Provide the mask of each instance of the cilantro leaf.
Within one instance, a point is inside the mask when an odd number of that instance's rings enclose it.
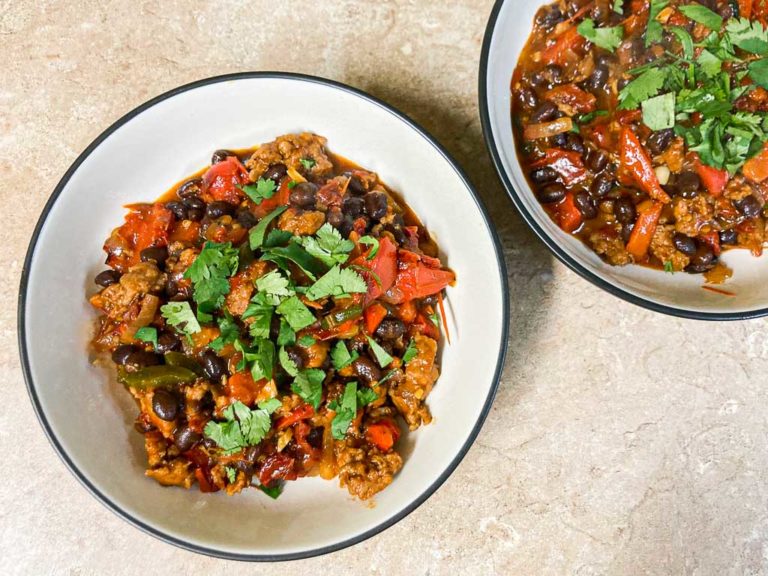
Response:
[[[307,307],[298,297],[294,295],[284,300],[276,309],[277,313],[284,317],[290,326],[294,331],[298,331],[312,324],[316,321],[315,317]]]
[[[746,51],[754,54],[763,55],[768,54],[768,32],[759,21],[751,21],[745,18],[731,19],[727,22],[726,27],[727,36],[732,44]]]
[[[332,266],[346,262],[348,258],[348,254],[354,247],[354,243],[348,239],[343,239],[339,231],[327,222],[316,232],[315,236],[304,236],[299,238],[299,241],[309,254],[322,261],[328,266]]]
[[[298,376],[299,372],[297,364],[292,360],[283,346],[281,346],[278,354],[278,358],[281,365],[287,374],[294,377]]]
[[[316,165],[316,161],[313,158],[309,157],[308,158],[304,158],[300,159],[300,162],[305,169],[309,170]]]
[[[271,230],[264,241],[263,248],[271,248],[284,245],[293,238],[293,234],[288,231],[276,228]]]
[[[277,186],[274,180],[270,179],[259,178],[256,184],[249,184],[239,187],[255,204],[259,205],[263,200],[272,198],[277,190]]]
[[[217,352],[221,351],[225,345],[232,343],[240,336],[239,327],[231,315],[225,311],[223,316],[216,319],[220,330],[220,335],[209,344],[210,348]]]
[[[612,10],[617,13],[619,14],[623,14],[623,1],[625,0],[613,0],[612,6]]]
[[[299,372],[295,378],[291,386],[291,390],[299,396],[316,410],[319,408],[322,398],[322,384],[326,376],[325,372],[319,369],[307,369]]]
[[[221,306],[230,289],[228,278],[237,272],[239,260],[239,252],[230,242],[221,244],[207,241],[202,250],[195,260],[184,273],[184,278],[191,280],[194,288],[193,297],[198,306],[204,306],[204,312],[211,312]]]
[[[409,343],[403,355],[402,360],[403,364],[407,364],[409,362],[417,355],[418,351],[413,337],[409,342]]]
[[[713,77],[719,74],[721,70],[722,62],[719,58],[704,48],[701,52],[696,60],[702,71],[707,77]]]
[[[296,334],[287,321],[284,317],[281,317],[277,340],[277,344],[280,346],[293,345],[296,340]]]
[[[668,4],[670,0],[651,0],[647,26],[645,36],[645,46],[647,47],[654,43],[661,41],[663,29],[661,23],[656,19],[659,14]]]
[[[351,354],[343,340],[339,340],[331,352],[331,357],[333,365],[336,370],[340,370],[351,364],[355,360],[360,356],[354,349]]]
[[[683,54],[685,59],[690,60],[693,58],[694,53],[693,40],[689,32],[680,26],[670,27],[670,30],[678,39],[683,49]]]
[[[289,262],[292,262],[300,267],[305,274],[313,280],[322,274],[325,268],[321,262],[310,254],[297,242],[292,242],[284,247],[280,246],[274,247],[262,247],[263,254],[261,260],[268,261],[272,261],[284,270],[290,271]]]
[[[368,245],[372,247],[369,253],[365,259],[370,260],[374,258],[378,252],[379,248],[379,242],[377,238],[367,235],[360,238],[359,241],[361,244]]]
[[[157,349],[157,336],[158,338],[157,328],[149,326],[144,326],[135,331],[134,338],[144,342],[152,343],[155,350]]]
[[[650,129],[655,131],[673,127],[675,124],[675,93],[670,92],[646,100],[642,102],[642,107],[643,121]]]
[[[179,302],[170,302],[160,307],[161,314],[171,326],[172,326],[179,332],[189,337],[193,334],[201,331],[200,324],[191,309],[189,302],[185,301]]]
[[[677,7],[680,12],[690,19],[701,24],[714,31],[719,31],[723,24],[723,20],[721,16],[701,4],[695,3],[687,5],[682,5]]]
[[[304,335],[298,339],[298,344],[304,347],[308,347],[313,345],[316,343],[316,339],[313,337],[309,335]]]
[[[249,237],[249,244],[251,249],[255,250],[261,247],[264,241],[267,229],[270,223],[287,209],[287,206],[280,206],[264,217],[250,230]]]
[[[753,82],[759,86],[768,89],[768,58],[764,58],[753,61],[748,64],[749,75]]]
[[[339,440],[344,439],[351,423],[355,418],[357,410],[357,382],[351,382],[346,384],[343,394],[340,401],[335,401],[329,404],[329,408],[336,412],[331,425],[333,438]]]
[[[264,293],[266,302],[274,306],[279,305],[282,298],[292,296],[296,292],[290,287],[291,281],[282,275],[279,271],[274,270],[256,279],[255,285],[258,291]]]
[[[376,358],[377,362],[381,368],[384,368],[393,362],[394,358],[385,351],[378,343],[369,336],[367,336],[367,339],[372,352]]]
[[[225,469],[228,481],[230,484],[234,484],[236,482],[237,476],[237,469],[232,466],[225,466]]]
[[[275,482],[273,486],[268,487],[260,484],[257,488],[271,498],[276,500],[282,493],[284,484],[279,482]]]
[[[256,445],[262,441],[271,428],[271,421],[270,414],[276,410],[281,404],[278,400],[272,399],[265,402],[259,403],[257,409],[252,410],[240,401],[236,401],[229,405],[223,412],[224,422],[209,421],[204,428],[204,435],[215,442],[226,454],[231,454],[249,446]]]
[[[599,47],[612,52],[621,44],[623,37],[623,26],[595,28],[594,21],[590,18],[586,18],[577,26],[577,31],[580,35]]]
[[[242,358],[237,367],[238,372],[248,367],[254,380],[271,379],[275,360],[275,345],[267,338],[255,338],[253,346],[249,347],[244,344],[240,339],[236,340],[234,344],[235,349],[242,354]]]
[[[658,94],[664,85],[666,74],[662,69],[656,68],[649,68],[631,81],[619,92],[620,109],[633,109],[638,107],[641,102]]]
[[[307,290],[306,294],[307,298],[314,301],[327,296],[342,296],[352,293],[366,293],[368,288],[367,284],[363,278],[356,272],[350,269],[342,269],[337,265],[320,278]]]
[[[375,401],[379,398],[378,394],[371,388],[363,388],[357,391],[357,396],[358,406],[363,407]]]
[[[254,318],[253,322],[249,324],[249,331],[252,337],[257,338],[268,338],[271,325],[271,319],[275,308],[267,301],[265,293],[257,293],[252,299],[245,311],[241,317],[243,320]]]

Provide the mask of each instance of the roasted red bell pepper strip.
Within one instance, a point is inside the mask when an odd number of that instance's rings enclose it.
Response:
[[[202,177],[203,187],[203,196],[207,196],[218,201],[225,201],[234,204],[239,204],[244,197],[243,192],[238,188],[249,181],[248,172],[236,156],[229,156],[226,159],[211,166]]]
[[[648,154],[631,128],[625,126],[621,128],[620,139],[620,168],[619,172],[623,179],[639,186],[648,193],[650,197],[659,202],[664,203],[670,202],[670,198],[660,185]]]
[[[663,204],[659,202],[654,202],[649,208],[639,213],[626,246],[627,251],[637,260],[642,260],[646,255],[657,226],[663,208]]]
[[[412,300],[436,294],[455,280],[455,275],[452,271],[439,268],[439,260],[427,257],[405,250],[399,250],[398,255],[397,274],[395,282],[386,295],[386,300],[394,304],[398,304]]]
[[[751,0],[738,0],[739,13],[739,17],[749,19],[751,18],[753,1]]]
[[[259,472],[259,482],[264,486],[269,487],[274,481],[283,479],[288,480],[295,480],[298,475],[295,466],[295,459],[282,452],[275,452],[267,457]]]
[[[393,286],[397,273],[397,245],[387,236],[382,236],[379,240],[379,249],[375,257],[371,260],[367,260],[368,251],[354,260],[353,264],[365,279],[368,285],[368,291],[365,301],[370,303]]]
[[[296,408],[289,414],[282,417],[277,420],[275,425],[278,430],[286,428],[300,421],[311,417],[315,412],[312,406],[308,404],[302,404]]]
[[[578,229],[582,221],[582,217],[581,213],[576,206],[574,200],[574,195],[569,191],[563,199],[554,207],[556,221],[561,228],[566,232],[571,233]]]
[[[374,303],[364,310],[364,316],[367,333],[372,335],[376,330],[381,322],[387,316],[387,309],[379,303]]]
[[[389,452],[393,447],[395,443],[399,438],[400,432],[396,425],[389,419],[383,419],[376,422],[371,423],[366,426],[366,439],[372,444],[384,452]]]
[[[596,96],[583,90],[574,84],[564,84],[546,91],[543,95],[544,100],[549,101],[559,106],[565,106],[570,108],[576,113],[584,114],[594,111],[596,104]]]
[[[581,155],[576,152],[555,148],[551,148],[546,150],[544,157],[531,163],[531,167],[537,168],[538,167],[547,166],[555,170],[560,176],[563,183],[567,186],[581,182],[586,178],[587,174]]]
[[[568,51],[572,52],[578,49],[584,45],[585,39],[577,31],[575,25],[560,36],[553,45],[546,49],[542,53],[542,60],[547,64],[564,64]]]
[[[705,187],[711,196],[716,198],[722,195],[723,191],[729,180],[729,175],[727,171],[718,169],[704,164],[696,157],[695,165],[695,169]]]
[[[754,182],[761,182],[768,178],[768,141],[759,153],[746,161],[742,168],[742,172],[745,177]]]

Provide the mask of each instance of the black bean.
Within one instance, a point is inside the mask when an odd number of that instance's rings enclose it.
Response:
[[[146,248],[140,252],[140,258],[142,262],[149,262],[154,261],[158,266],[162,266],[168,258],[168,248],[165,246],[158,246]]]
[[[592,73],[587,80],[588,87],[593,91],[602,89],[605,85],[609,77],[609,71],[607,67],[598,64],[594,69]]]
[[[289,347],[285,349],[288,356],[296,365],[298,369],[302,369],[306,364],[306,359],[304,353],[300,348],[296,347]]]
[[[351,216],[345,215],[343,221],[339,227],[339,231],[343,237],[348,237],[354,227],[354,222],[362,219],[365,223],[365,228],[367,229],[370,222],[366,216],[361,216],[357,219],[353,220]]]
[[[279,163],[269,167],[261,177],[266,180],[269,179],[273,180],[278,185],[287,172],[287,168],[285,164]]]
[[[349,176],[348,192],[349,191],[354,194],[358,195],[362,195],[366,193],[366,190],[362,182],[358,176],[351,174]]]
[[[648,147],[652,154],[657,155],[663,153],[671,142],[674,135],[674,130],[670,128],[656,131],[651,134],[646,141],[646,146]]]
[[[549,138],[549,142],[551,146],[556,147],[562,148],[567,144],[568,140],[567,136],[563,133],[559,133]]]
[[[119,272],[111,269],[108,269],[101,272],[95,276],[94,281],[98,286],[106,287],[119,282],[121,276]]]
[[[720,232],[720,243],[724,245],[732,245],[737,243],[738,239],[738,233],[733,229],[728,229]]]
[[[631,199],[627,197],[621,197],[614,202],[614,214],[618,222],[624,224],[628,224],[634,222],[636,215],[636,209]]]
[[[226,215],[231,215],[234,211],[235,207],[231,203],[223,201],[213,201],[206,206],[205,212],[205,216],[210,219],[216,219]]]
[[[366,214],[373,220],[379,220],[385,216],[387,212],[387,206],[388,206],[386,194],[374,191],[369,193],[364,196]]]
[[[184,198],[183,203],[187,208],[187,217],[189,220],[198,221],[204,217],[206,205],[205,202],[196,196],[189,196]]]
[[[685,269],[686,272],[693,273],[702,273],[712,268],[716,263],[717,259],[709,246],[700,243],[695,254],[691,257],[689,265]]]
[[[173,332],[165,330],[158,335],[156,348],[157,352],[164,354],[168,352],[179,350],[181,347],[181,341],[177,334]]]
[[[387,224],[385,229],[393,235],[398,245],[404,244],[407,238],[407,237],[401,226]]]
[[[690,171],[685,171],[678,175],[674,183],[680,195],[686,198],[690,198],[695,197],[701,185],[700,177],[694,172]]]
[[[548,185],[538,191],[538,197],[541,202],[547,204],[559,202],[565,197],[566,192],[564,186],[558,183],[554,183],[549,185]]]
[[[531,115],[530,122],[537,123],[544,122],[555,119],[558,109],[556,105],[551,102],[547,101],[540,105]]]
[[[596,149],[594,150],[589,150],[586,159],[587,166],[594,172],[599,172],[603,170],[608,163],[609,159],[608,153],[601,149]]]
[[[340,209],[336,208],[328,211],[327,216],[327,222],[336,228],[339,228],[344,222],[344,216]]]
[[[553,4],[549,6],[541,8],[537,14],[536,19],[536,23],[544,28],[548,29],[553,27],[564,19],[562,12],[557,4]]]
[[[348,215],[354,219],[358,217],[363,213],[365,206],[365,202],[362,197],[346,195],[343,201],[342,208],[342,212]]]
[[[558,175],[556,171],[550,167],[546,166],[537,168],[531,171],[529,175],[531,179],[534,184],[544,184],[554,182],[557,178]]]
[[[386,318],[381,321],[375,333],[376,336],[385,340],[396,340],[405,334],[406,328],[404,324],[401,320],[394,318]]]
[[[585,219],[588,220],[597,217],[597,211],[593,202],[588,193],[584,191],[580,191],[574,195],[574,203]]]
[[[152,398],[152,406],[153,410],[158,417],[165,421],[174,421],[179,411],[179,400],[173,393],[165,389],[159,388],[154,391]]]
[[[292,190],[289,197],[289,202],[293,205],[301,208],[308,209],[314,207],[316,202],[316,194],[318,187],[314,184],[308,182],[304,182],[296,185]]]
[[[172,212],[177,220],[183,220],[187,219],[187,210],[186,206],[182,203],[177,201],[166,202],[165,207]]]
[[[609,53],[601,53],[596,56],[595,60],[595,64],[598,66],[610,67],[616,60],[615,56]]]
[[[258,221],[257,217],[247,208],[239,208],[236,213],[236,219],[239,224],[244,228],[249,229],[256,225]]]
[[[365,356],[360,356],[351,365],[354,372],[357,376],[367,384],[377,381],[381,378],[381,372],[371,359]]]
[[[201,435],[189,426],[185,425],[178,428],[174,431],[174,442],[179,450],[179,451],[184,452],[189,450],[202,439]]]
[[[112,361],[116,364],[120,365],[124,365],[129,357],[133,352],[137,350],[134,346],[126,344],[118,346],[111,354]]]
[[[607,173],[600,174],[594,179],[590,188],[590,194],[595,198],[601,198],[607,195],[613,188],[615,184],[614,178]]]
[[[687,256],[691,257],[696,254],[697,248],[695,240],[687,235],[680,233],[675,233],[673,237],[673,243],[676,249]]]
[[[520,104],[523,108],[528,110],[532,110],[536,107],[538,103],[538,99],[534,91],[526,87],[521,87],[517,92],[517,99]]]
[[[763,202],[759,201],[754,195],[750,195],[733,202],[734,206],[745,216],[748,218],[754,218],[758,216],[762,213],[763,206]]]
[[[213,152],[211,160],[211,164],[216,164],[223,161],[227,158],[231,156],[235,156],[234,152],[224,149],[220,149]]]
[[[318,449],[322,448],[323,441],[324,429],[321,425],[316,427],[313,427],[307,435],[306,440],[313,448]]]
[[[576,152],[579,154],[583,154],[585,150],[581,136],[571,133],[569,133],[566,138],[566,142],[564,146],[565,149]]]
[[[200,193],[202,184],[202,180],[199,178],[195,178],[186,182],[180,186],[177,192],[177,195],[182,198],[186,198],[190,196],[196,196]]]
[[[130,367],[136,370],[146,366],[151,366],[160,364],[161,357],[159,355],[152,352],[148,352],[143,350],[135,350],[128,354],[123,363],[124,366]]]
[[[213,383],[218,383],[226,373],[226,366],[224,360],[221,358],[214,352],[210,350],[207,350],[202,354],[201,361],[204,373]]]

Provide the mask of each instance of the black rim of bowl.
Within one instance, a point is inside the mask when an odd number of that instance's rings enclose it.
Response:
[[[507,273],[500,242],[486,208],[463,170],[444,148],[423,127],[395,108],[362,91],[339,82],[307,75],[281,72],[244,72],[211,77],[180,86],[151,99],[123,116],[97,137],[72,164],[59,182],[45,205],[32,235],[22,270],[18,306],[18,336],[22,368],[28,392],[38,419],[49,441],[66,466],[94,497],[119,516],[141,530],[161,540],[187,550],[219,558],[246,561],[280,561],[307,558],[333,552],[361,542],[396,524],[426,501],[446,480],[462,460],[475,440],[489,412],[498,388],[506,354],[509,313]],[[480,414],[468,438],[449,465],[425,491],[401,511],[373,528],[337,543],[318,548],[283,554],[240,554],[198,545],[169,535],[133,516],[121,508],[89,481],[70,459],[55,436],[40,403],[31,374],[26,343],[25,310],[29,270],[40,233],[54,204],[64,188],[80,165],[106,138],[134,117],[155,105],[179,94],[207,85],[243,79],[285,79],[318,84],[349,93],[375,104],[412,128],[437,150],[453,169],[469,191],[483,219],[494,246],[501,283],[502,307],[502,333],[493,380]]]
[[[498,17],[503,6],[508,0],[496,0],[492,10],[486,27],[481,54],[478,79],[479,83],[478,90],[481,124],[486,144],[495,168],[507,192],[523,219],[539,238],[559,260],[569,268],[598,287],[630,303],[664,314],[688,319],[721,321],[728,320],[742,320],[762,317],[768,315],[768,308],[734,312],[708,312],[678,308],[652,301],[632,293],[608,281],[584,267],[561,246],[541,227],[522,201],[525,191],[519,192],[513,184],[503,165],[500,152],[493,134],[490,118],[488,98],[488,65],[492,38],[495,34]]]

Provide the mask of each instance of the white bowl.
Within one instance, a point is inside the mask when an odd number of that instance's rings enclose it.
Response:
[[[318,555],[356,543],[396,523],[428,498],[454,470],[473,442],[488,412],[498,384],[505,351],[508,312],[505,269],[499,243],[484,207],[458,166],[431,136],[403,115],[374,98],[346,86],[317,78],[277,73],[246,73],[207,79],[172,90],[130,112],[100,135],[70,167],[48,202],[32,237],[22,276],[19,306],[20,353],[30,396],[48,438],[73,474],[105,505],[136,526],[168,542],[201,553],[242,560],[282,560]],[[124,216],[123,204],[154,199],[179,180],[207,164],[214,148],[244,148],[294,131],[312,131],[327,137],[329,149],[373,170],[402,195],[437,238],[445,261],[457,273],[457,286],[448,290],[448,311],[452,344],[442,350],[442,375],[428,401],[435,421],[405,439],[405,465],[392,484],[375,498],[375,507],[352,499],[337,483],[310,478],[291,483],[276,502],[254,489],[235,497],[162,487],[144,476],[145,460],[141,436],[131,428],[137,410],[124,390],[105,371],[89,364],[87,350],[94,315],[85,297],[94,291],[93,275],[103,268],[102,242]]]
[[[497,171],[514,203],[527,223],[561,261],[586,279],[609,292],[626,300],[653,310],[682,317],[717,320],[736,320],[768,315],[768,255],[757,259],[745,250],[729,250],[720,259],[734,271],[733,277],[719,287],[735,294],[731,296],[722,295],[703,289],[703,275],[673,274],[634,265],[619,267],[608,265],[578,239],[564,232],[551,220],[535,197],[523,173],[516,151],[512,132],[510,82],[520,54],[532,30],[534,16],[538,9],[550,1],[497,0],[487,25],[481,56],[479,75],[479,104],[484,135]]]

